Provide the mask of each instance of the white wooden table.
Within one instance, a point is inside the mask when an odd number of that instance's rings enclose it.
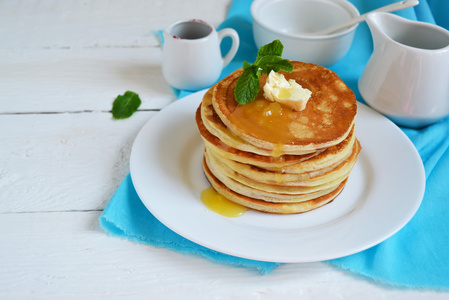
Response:
[[[176,99],[161,75],[159,42],[150,31],[163,28],[175,20],[194,17],[206,20],[217,26],[225,19],[231,0],[127,0],[69,0],[63,1],[41,0],[1,0],[0,5],[0,299],[122,299],[333,299],[449,299],[449,294],[431,291],[407,290],[383,286],[322,263],[284,264],[268,275],[262,276],[255,271],[218,264],[202,258],[134,243],[123,239],[111,237],[100,229],[98,218],[116,189],[129,171],[129,156],[133,141],[140,128],[161,109]],[[139,111],[128,120],[114,121],[111,116],[112,101],[127,90],[137,91],[143,102]]]

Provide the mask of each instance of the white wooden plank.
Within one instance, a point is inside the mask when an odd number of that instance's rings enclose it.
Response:
[[[60,213],[4,214],[0,215],[0,257],[0,294],[3,299],[182,299],[354,299],[447,299],[448,293],[387,288],[353,276],[322,263],[288,264],[281,266],[265,277],[253,270],[219,264],[197,256],[180,254],[176,252],[138,244],[118,238],[110,237],[99,228],[98,219],[100,212],[64,212]]]
[[[123,120],[113,120],[111,113],[47,114],[17,115],[0,115],[0,136],[1,140],[0,151],[0,212],[17,212],[103,209],[118,186],[129,171],[129,155],[135,137],[142,126],[153,116],[156,112],[138,112],[130,118]]]
[[[2,0],[0,4],[0,36],[3,40],[0,44],[0,49],[58,48],[95,47],[139,47],[158,44],[157,40],[150,35],[150,31],[161,29],[178,19],[189,18],[198,18],[206,20],[216,26],[225,19],[230,0],[190,1],[168,0],[151,0],[147,1],[133,0],[97,0],[93,1],[75,0],[66,1],[14,0]]]
[[[111,110],[114,99],[128,90],[138,93],[142,101],[141,109],[161,109],[176,99],[171,89],[162,76],[160,61],[160,48],[151,47],[149,48],[138,48],[70,49],[3,51],[0,56],[0,113],[31,112],[58,112],[91,110],[98,111],[106,111]]]
[[[162,76],[160,64],[161,51],[159,42],[150,31],[161,29],[177,19],[195,17],[209,20],[212,24],[217,25],[225,19],[229,0],[202,1],[113,1],[109,0],[91,1],[4,1],[0,2],[0,70],[0,113],[99,110],[108,110],[116,96],[130,90],[137,92],[143,100],[141,109],[161,109],[176,98]]]

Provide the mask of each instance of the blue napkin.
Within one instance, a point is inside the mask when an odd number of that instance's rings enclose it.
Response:
[[[427,181],[425,194],[422,204],[417,213],[405,227],[392,237],[380,244],[362,252],[328,262],[333,265],[379,282],[397,286],[421,288],[449,289],[449,222],[446,217],[449,213],[449,117],[423,130],[403,129],[419,151],[425,167]],[[168,229],[147,211],[136,194],[129,175],[124,180],[110,201],[100,218],[100,222],[103,228],[112,235],[121,237],[158,247],[164,247],[184,253],[201,255],[217,262],[256,269],[265,274],[275,268],[278,264],[243,259],[215,252],[187,240]],[[243,60],[254,61],[257,51],[252,35],[252,19],[250,13],[251,0],[235,0],[231,5],[227,18],[217,29],[229,27],[234,28],[239,33],[241,44],[236,56],[223,72],[221,79],[234,70],[241,67]],[[331,68],[342,78],[355,93],[358,100],[363,102],[357,87],[357,82],[372,52],[372,41],[368,27],[364,23],[359,26],[352,46],[346,57]],[[395,13],[410,19],[434,23],[449,29],[449,19],[446,15],[449,10],[449,0],[421,0],[419,6]],[[362,13],[398,1],[396,0],[350,0]],[[177,96],[182,97],[191,93],[177,90]],[[222,50],[226,52],[229,45],[223,44]]]
[[[112,235],[126,238],[136,242],[148,244],[157,247],[162,247],[169,248],[182,253],[191,254],[198,254],[214,261],[231,265],[254,268],[264,274],[269,272],[279,264],[276,263],[262,262],[240,258],[220,253],[209,249],[192,242],[184,238],[167,228],[150,213],[143,204],[135,191],[130,175],[128,174],[115,193],[100,217],[100,223],[103,229]]]

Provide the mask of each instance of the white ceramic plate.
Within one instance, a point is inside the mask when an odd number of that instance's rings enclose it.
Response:
[[[208,210],[200,200],[200,192],[209,186],[202,171],[203,142],[197,130],[194,116],[205,90],[181,99],[165,108],[155,116],[142,128],[133,145],[130,161],[131,176],[138,195],[151,213],[171,230],[196,243],[223,253],[255,260],[278,262],[307,262],[327,260],[353,254],[380,243],[401,229],[413,216],[421,203],[425,187],[425,173],[420,157],[412,143],[400,129],[386,118],[363,104],[359,104],[356,125],[356,135],[363,147],[344,191],[331,203],[308,213],[293,215],[274,215],[250,211],[237,218],[227,218]]]

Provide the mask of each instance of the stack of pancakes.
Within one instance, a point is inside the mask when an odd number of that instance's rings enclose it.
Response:
[[[196,113],[196,122],[205,144],[203,163],[204,173],[215,190],[228,199],[247,207],[264,212],[286,214],[307,212],[331,202],[343,189],[360,152],[361,147],[355,136],[355,120],[357,112],[356,100],[354,94],[335,73],[325,68],[311,64],[293,61],[294,70],[290,73],[281,72],[287,80],[293,79],[303,87],[313,91],[305,109],[301,111],[295,111],[276,102],[272,102],[264,98],[263,92],[266,76],[260,78],[260,91],[255,101],[244,105],[238,104],[233,94],[236,82],[243,70],[239,69],[220,81],[206,93]]]

